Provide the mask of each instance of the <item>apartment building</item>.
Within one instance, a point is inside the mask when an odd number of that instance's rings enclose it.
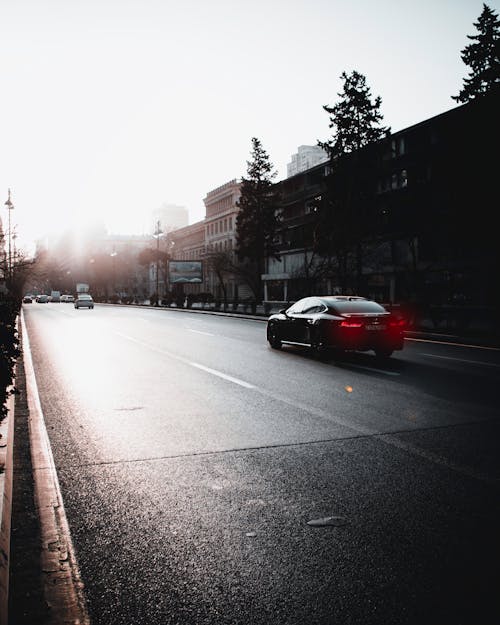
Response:
[[[496,229],[492,226],[498,204],[495,158],[490,155],[500,139],[500,92],[497,91],[395,133],[344,159],[340,177],[325,163],[276,183],[280,192],[283,221],[279,235],[281,262],[268,259],[265,279],[265,299],[270,302],[293,301],[312,292],[332,292],[346,288],[385,302],[416,301],[439,305],[468,302],[480,306],[499,304],[497,284],[500,276],[500,255],[497,250]],[[317,216],[314,208],[315,202],[329,193],[332,206],[348,184],[347,180],[355,180],[355,201],[351,206],[351,218],[359,236],[355,262],[357,266],[342,284],[333,262],[327,269],[313,249]],[[335,228],[345,227],[340,218]]]

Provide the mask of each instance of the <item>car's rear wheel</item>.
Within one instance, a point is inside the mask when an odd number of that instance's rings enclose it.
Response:
[[[378,349],[376,350],[375,351],[376,357],[380,359],[386,359],[390,358],[393,352],[393,350],[389,349]]]
[[[282,343],[278,336],[277,328],[275,324],[269,324],[267,331],[267,339],[271,348],[276,349],[281,349]]]
[[[325,359],[328,355],[328,349],[326,346],[322,336],[320,330],[318,329],[311,338],[311,351],[315,357],[321,360]]]

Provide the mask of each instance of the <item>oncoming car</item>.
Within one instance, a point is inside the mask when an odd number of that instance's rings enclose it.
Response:
[[[74,303],[74,307],[75,309],[86,307],[92,309],[94,308],[94,302],[90,294],[86,293],[79,293]]]
[[[270,316],[267,323],[267,339],[271,348],[280,349],[283,343],[308,346],[320,355],[331,350],[348,351],[364,351],[373,350],[378,358],[389,358],[395,350],[403,349],[404,335],[404,320],[398,318],[377,302],[357,296],[323,296],[303,298],[288,308]]]

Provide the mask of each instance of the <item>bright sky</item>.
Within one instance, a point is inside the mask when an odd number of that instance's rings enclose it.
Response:
[[[166,202],[188,207],[191,223],[204,218],[203,198],[211,190],[245,174],[253,135],[261,140],[281,179],[286,176],[286,165],[300,145],[313,145],[329,136],[328,118],[321,105],[336,103],[342,84],[339,74],[356,70],[365,75],[373,97],[381,95],[384,124],[396,131],[457,106],[450,96],[458,94],[468,70],[459,57],[483,8],[482,0],[107,0],[2,0],[0,10],[0,215],[6,227],[8,212],[4,205],[10,187],[14,206],[10,221],[17,226],[18,241],[27,244],[43,234],[101,219],[111,233],[141,233],[153,230],[151,212]],[[500,15],[500,0],[491,0],[487,5]]]

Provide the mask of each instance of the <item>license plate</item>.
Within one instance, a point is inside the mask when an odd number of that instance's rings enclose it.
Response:
[[[382,324],[368,324],[365,326],[367,330],[373,330],[375,331],[380,330],[384,330],[386,329],[386,325]]]

